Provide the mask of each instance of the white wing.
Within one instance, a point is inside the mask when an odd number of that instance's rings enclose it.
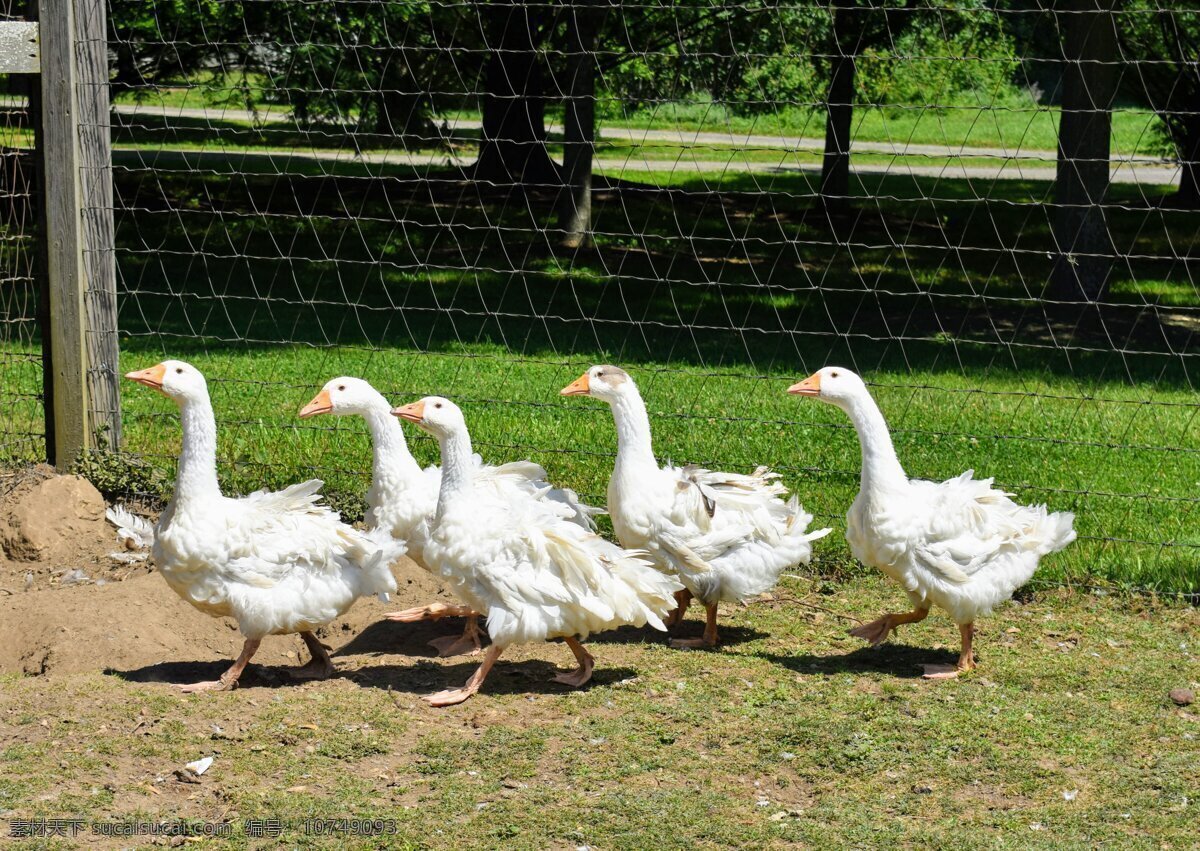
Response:
[[[913,481],[914,498],[923,502],[924,519],[913,527],[908,547],[917,563],[952,583],[964,583],[984,568],[1012,554],[1031,551],[1040,554],[1060,549],[1075,538],[1070,514],[1048,514],[1045,506],[1022,506],[1012,501],[1009,494],[992,487],[993,479],[975,480],[970,470],[955,478],[939,483]]]

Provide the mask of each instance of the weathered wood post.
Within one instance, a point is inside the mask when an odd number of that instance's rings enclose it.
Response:
[[[50,339],[44,380],[47,412],[47,444],[50,460],[61,469],[69,469],[84,451],[98,444],[116,448],[119,434],[115,277],[105,11],[103,0],[40,0],[37,16],[41,51],[40,120],[41,231],[45,246],[49,328],[42,328]]]
[[[106,0],[75,0],[77,83],[82,226],[85,280],[84,307],[86,320],[87,376],[91,433],[98,447],[116,450],[120,442],[120,382],[117,319],[114,209],[106,8]]]
[[[1063,33],[1064,68],[1055,193],[1054,235],[1056,254],[1051,283],[1059,298],[1098,301],[1107,289],[1113,265],[1113,251],[1104,208],[1110,180],[1112,108],[1117,89],[1119,56],[1113,10],[1115,0],[1063,0],[1059,8],[1060,29]]]

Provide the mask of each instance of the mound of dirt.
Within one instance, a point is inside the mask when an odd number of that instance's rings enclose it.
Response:
[[[114,529],[105,519],[105,503],[100,493],[84,477],[59,475],[48,465],[40,465],[4,474],[0,481],[0,589],[9,593],[53,586],[68,578],[68,584],[110,578],[118,564],[108,554],[121,549]]]
[[[0,474],[0,671],[35,675],[107,669],[133,671],[162,663],[231,660],[243,641],[235,623],[204,615],[179,598],[155,572],[151,559],[126,550],[114,526],[106,520],[104,499],[89,482],[79,476],[61,476],[51,467],[44,465]],[[447,598],[434,579],[406,557],[393,566],[400,591],[388,605],[372,599],[359,601],[346,616],[317,633],[329,644],[341,647],[386,612]],[[254,661],[267,665],[295,665],[303,644],[295,637],[266,640]]]
[[[238,654],[243,638],[232,621],[202,614],[177,596],[160,576],[143,572],[124,581],[37,590],[0,598],[0,672],[16,672],[30,675],[55,674],[111,669],[128,673],[170,662],[219,662],[226,665]],[[374,598],[360,600],[344,616],[318,632],[323,641],[338,649],[390,611],[446,598],[432,578],[406,558],[393,567],[400,589],[386,605]],[[302,642],[295,636],[267,638],[253,660],[258,665],[294,665],[305,653]],[[443,630],[462,629],[457,621]]]

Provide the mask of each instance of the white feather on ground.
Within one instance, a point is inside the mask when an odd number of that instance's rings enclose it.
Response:
[[[123,504],[116,504],[106,509],[105,515],[110,524],[116,528],[118,538],[127,549],[135,551],[140,550],[146,550],[153,546],[154,538],[154,528],[152,523],[147,519],[132,513]]]

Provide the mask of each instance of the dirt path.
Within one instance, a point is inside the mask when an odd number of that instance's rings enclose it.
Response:
[[[262,149],[176,148],[150,149],[140,146],[118,146],[113,153],[114,164],[141,169],[165,166],[169,163],[181,163],[185,168],[198,170],[211,169],[219,173],[234,172],[252,162],[257,172],[266,168],[286,172],[290,163],[320,162],[415,166],[426,166],[437,169],[469,166],[475,157],[446,153],[437,154],[370,151],[298,149]],[[594,164],[595,172],[617,178],[654,172],[733,175],[742,174],[780,175],[801,174],[820,177],[820,166],[789,161],[785,152],[778,162],[741,161],[735,155],[729,160],[704,159],[691,151],[683,151],[674,160],[632,156],[621,158],[596,157]],[[972,181],[1018,180],[1052,182],[1055,178],[1055,168],[1034,166],[1016,160],[997,165],[969,165],[959,162],[925,166],[900,162],[877,165],[851,163],[851,173],[862,179],[903,176]],[[1168,187],[1178,185],[1180,171],[1179,166],[1126,162],[1113,165],[1110,178],[1113,183],[1151,185]]]

